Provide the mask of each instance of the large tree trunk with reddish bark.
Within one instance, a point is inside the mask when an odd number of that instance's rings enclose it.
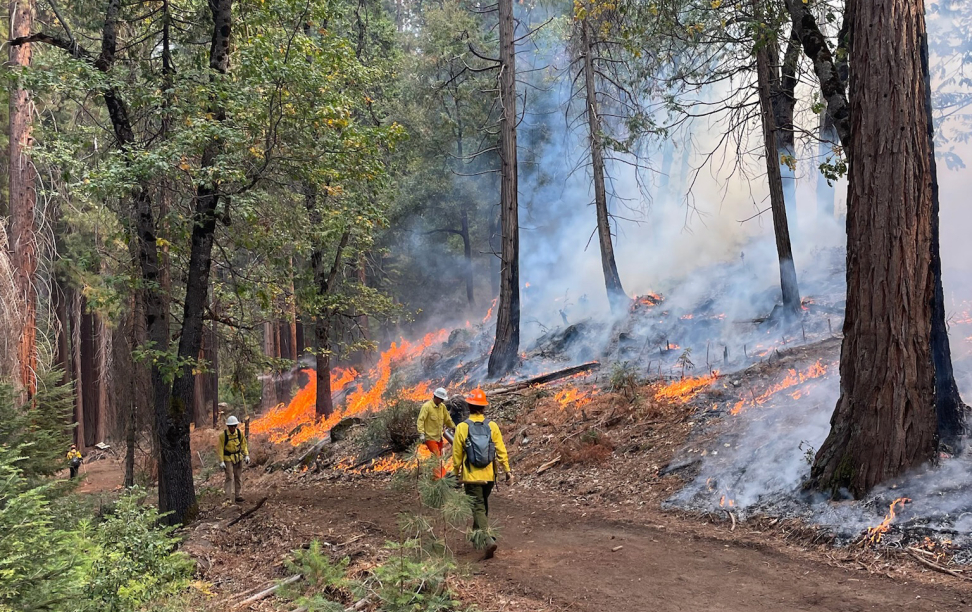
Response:
[[[512,0],[498,0],[499,23],[500,63],[498,76],[502,114],[500,122],[500,136],[501,186],[500,190],[501,262],[499,296],[495,341],[488,362],[488,376],[493,377],[501,376],[511,371],[517,364],[519,348],[520,328],[518,194],[516,130],[515,49],[513,10]]]
[[[589,143],[593,177],[594,199],[603,276],[608,299],[613,313],[618,314],[626,312],[630,301],[623,288],[618,271],[614,251],[606,193],[604,151],[601,136],[601,126],[595,79],[594,48],[589,21],[585,18],[581,20],[581,35],[584,58],[584,65],[586,114],[588,119]]]
[[[853,3],[851,18],[853,25],[849,100],[851,121],[849,190],[848,194],[847,301],[840,369],[841,394],[831,422],[831,432],[817,454],[811,475],[817,487],[832,492],[845,491],[859,497],[877,485],[937,456],[936,370],[931,347],[936,288],[933,256],[935,215],[931,145],[924,74],[920,50],[925,33],[924,6],[922,0],[873,0]]]
[[[27,153],[32,143],[32,101],[29,91],[20,87],[18,82],[11,90],[9,104],[9,173],[10,245],[18,301],[20,305],[20,329],[17,344],[17,380],[28,400],[36,391],[36,377],[37,365],[36,332],[37,294],[36,288],[37,250],[34,215],[36,200],[36,174]],[[34,15],[34,4],[32,0],[12,0],[10,7],[11,39],[31,34]],[[32,48],[30,44],[9,47],[9,64],[16,70],[30,65]]]
[[[792,252],[780,163],[780,157],[777,145],[777,130],[771,92],[772,72],[775,68],[771,64],[768,45],[767,41],[758,41],[756,51],[758,92],[761,110],[766,162],[775,239],[778,253],[781,280],[782,300],[784,312],[792,316],[798,315],[801,304]]]

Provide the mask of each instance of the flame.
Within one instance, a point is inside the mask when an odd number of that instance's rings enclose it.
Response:
[[[889,512],[881,523],[875,527],[869,528],[865,537],[866,541],[873,545],[879,543],[884,533],[888,531],[890,525],[896,516],[895,506],[903,507],[907,503],[911,502],[911,498],[901,497],[893,501],[889,508]]]
[[[498,298],[494,298],[492,301],[490,306],[487,312],[485,317],[483,318],[482,323],[485,324],[491,319],[493,312],[497,303]]]
[[[369,389],[365,390],[363,383],[359,382],[355,390],[348,393],[346,405],[343,410],[337,410],[328,418],[317,421],[315,412],[316,398],[316,379],[312,374],[310,380],[297,394],[288,406],[280,410],[276,409],[254,422],[251,426],[256,433],[269,433],[271,442],[278,443],[287,439],[294,447],[315,438],[320,438],[327,434],[334,425],[344,418],[361,414],[370,410],[377,410],[383,408],[383,398],[388,388],[393,365],[416,358],[432,345],[445,341],[448,337],[448,331],[443,329],[428,334],[421,340],[414,343],[404,340],[399,343],[393,343],[389,349],[381,353],[378,362],[368,373],[368,378],[373,381]],[[426,382],[398,391],[397,397],[413,400],[427,399],[432,393],[432,384]],[[332,375],[332,391],[338,391],[357,378],[357,373],[353,370],[344,371],[336,368]],[[313,374],[313,369],[304,371]],[[340,373],[335,380],[335,372]]]
[[[679,318],[682,320],[690,320],[694,318],[694,314],[690,313],[688,314],[683,315]]]
[[[531,287],[531,283],[525,281],[524,288],[529,288]]]
[[[656,397],[674,401],[676,400],[684,402],[689,400],[702,391],[718,378],[718,371],[714,371],[709,375],[698,377],[689,377],[679,381],[674,382],[662,388],[656,393]]]
[[[730,414],[737,415],[747,406],[761,405],[768,401],[772,396],[781,391],[804,383],[809,380],[823,376],[827,371],[827,367],[819,360],[801,373],[793,369],[789,369],[786,377],[779,383],[771,387],[759,396],[752,399],[744,399],[737,402],[731,410]],[[803,395],[803,390],[796,390],[789,395],[797,400]]]
[[[633,309],[638,306],[653,307],[661,303],[665,298],[659,294],[650,292],[644,295],[633,297],[632,308]]]
[[[598,389],[594,388],[586,390],[580,390],[572,386],[566,386],[558,391],[554,396],[554,400],[560,404],[562,410],[572,403],[576,409],[590,403],[598,392]]]
[[[425,461],[432,457],[431,452],[423,444],[417,447],[416,457],[409,460],[403,459],[397,455],[374,459],[365,465],[356,467],[353,458],[347,457],[335,465],[334,469],[343,471],[350,474],[377,473],[392,473],[404,469],[414,469],[419,461]],[[443,461],[451,464],[449,457],[444,457]]]
[[[280,404],[258,419],[251,423],[251,432],[258,434],[271,433],[271,441],[278,442],[284,438],[291,431],[301,426],[312,426],[316,418],[316,401],[317,385],[316,372],[310,368],[300,371],[308,377],[308,383],[303,386],[286,406]],[[330,374],[331,389],[333,393],[341,391],[358,376],[358,372],[354,369],[333,368]]]

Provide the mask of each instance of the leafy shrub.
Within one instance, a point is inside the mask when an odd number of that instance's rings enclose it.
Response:
[[[95,561],[92,567],[88,590],[91,610],[102,612],[126,612],[140,609],[145,603],[184,591],[188,586],[195,565],[187,555],[174,549],[178,541],[173,534],[173,528],[160,526],[160,515],[155,507],[141,504],[147,494],[144,490],[136,489],[119,499],[104,522],[97,527]]]
[[[447,587],[447,579],[455,568],[451,562],[441,557],[428,557],[422,553],[418,540],[410,539],[400,543],[388,543],[394,554],[389,560],[373,569],[371,578],[365,581],[364,586],[373,592],[379,601],[383,612],[436,612],[456,609],[459,603],[453,599]]]
[[[370,421],[364,434],[364,442],[367,447],[374,450],[388,448],[396,452],[404,452],[413,446],[419,440],[416,425],[421,405],[417,402],[402,399],[398,399],[387,408],[374,416]]]
[[[613,392],[620,393],[629,401],[634,399],[636,394],[638,383],[637,371],[629,362],[625,361],[614,364],[610,378],[610,385]]]

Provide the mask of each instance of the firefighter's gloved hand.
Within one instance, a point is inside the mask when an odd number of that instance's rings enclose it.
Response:
[[[513,476],[512,472],[506,472],[506,482],[509,483],[512,481],[513,477]]]
[[[225,462],[220,462],[220,467],[221,469],[225,469],[226,465]]]
[[[250,457],[248,455],[244,457],[244,461],[248,466],[250,462]]]

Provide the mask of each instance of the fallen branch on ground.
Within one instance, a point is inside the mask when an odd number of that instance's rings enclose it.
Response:
[[[930,561],[914,553],[916,549],[909,547],[907,551],[909,555],[921,564],[933,570],[953,576],[963,580],[972,582],[972,578],[969,577]]]
[[[369,453],[366,457],[359,461],[350,468],[348,469],[353,470],[359,468],[372,461],[379,458],[387,455],[393,453],[393,449],[389,447],[386,447],[374,453]]]
[[[562,457],[560,454],[556,458],[541,465],[537,470],[536,474],[539,475],[543,473],[551,468],[561,461]]]
[[[309,467],[317,459],[324,447],[330,443],[330,437],[328,436],[314,445],[305,453],[294,462],[292,463],[290,467],[294,467],[301,465]]]
[[[487,391],[487,396],[495,396],[514,392],[528,388],[535,385],[543,384],[571,376],[577,374],[597,369],[601,366],[599,362],[594,361],[541,375],[503,387]]]
[[[730,531],[734,531],[734,530],[736,526],[736,520],[733,514],[729,510],[725,509],[723,509],[731,520],[731,526]]]
[[[254,507],[247,511],[243,513],[239,516],[228,523],[226,527],[232,526],[248,516],[252,514],[258,510],[264,505],[268,498],[263,496],[257,503]]]
[[[269,588],[254,595],[240,602],[237,606],[242,607],[260,601],[271,595],[282,587],[293,583],[301,579],[303,575],[297,574],[298,575],[291,576]]]

